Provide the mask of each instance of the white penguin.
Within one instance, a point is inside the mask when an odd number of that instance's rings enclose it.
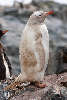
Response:
[[[44,22],[46,17],[50,14],[54,13],[51,11],[49,12],[37,11],[33,13],[30,17],[23,31],[21,39],[20,48],[19,47],[20,56],[21,72],[19,76],[18,76],[13,84],[13,87],[16,83],[17,85],[17,82],[24,82],[26,81],[31,82],[35,82],[38,87],[45,87],[45,84],[43,83],[39,83],[44,80],[44,75],[47,67],[49,56],[49,36],[47,28]],[[12,87],[12,84],[11,85]]]

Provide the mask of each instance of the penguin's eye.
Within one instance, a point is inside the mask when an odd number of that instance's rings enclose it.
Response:
[[[41,15],[42,14],[38,15],[41,16]]]

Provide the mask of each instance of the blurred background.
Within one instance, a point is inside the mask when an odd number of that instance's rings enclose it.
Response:
[[[67,71],[67,0],[0,0],[0,21],[1,27],[6,29],[8,30],[8,34],[7,32],[2,38],[1,41],[4,45],[5,49],[6,47],[6,52],[10,60],[12,67],[13,71],[12,69],[13,74],[17,75],[18,74],[19,74],[21,70],[20,71],[19,54],[19,45],[22,32],[27,22],[29,17],[32,13],[33,11],[40,10],[48,11],[53,10],[54,12],[54,14],[47,17],[45,22],[47,26],[49,32],[50,38],[50,57],[48,67],[46,71],[46,74],[60,73],[66,71]]]

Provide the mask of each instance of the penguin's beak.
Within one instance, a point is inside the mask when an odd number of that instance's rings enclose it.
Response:
[[[48,11],[50,12],[45,12],[44,15],[46,16],[50,15],[54,13],[53,11]]]
[[[3,35],[4,34],[9,31],[7,30],[2,31]]]

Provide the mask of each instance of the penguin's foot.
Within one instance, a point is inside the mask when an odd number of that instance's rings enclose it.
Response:
[[[14,82],[4,88],[5,91],[10,90],[16,89],[15,88],[20,86],[20,82],[15,82],[14,80]]]
[[[46,86],[47,85],[41,82],[32,82],[34,83],[30,83],[32,84],[39,88],[45,88]]]

